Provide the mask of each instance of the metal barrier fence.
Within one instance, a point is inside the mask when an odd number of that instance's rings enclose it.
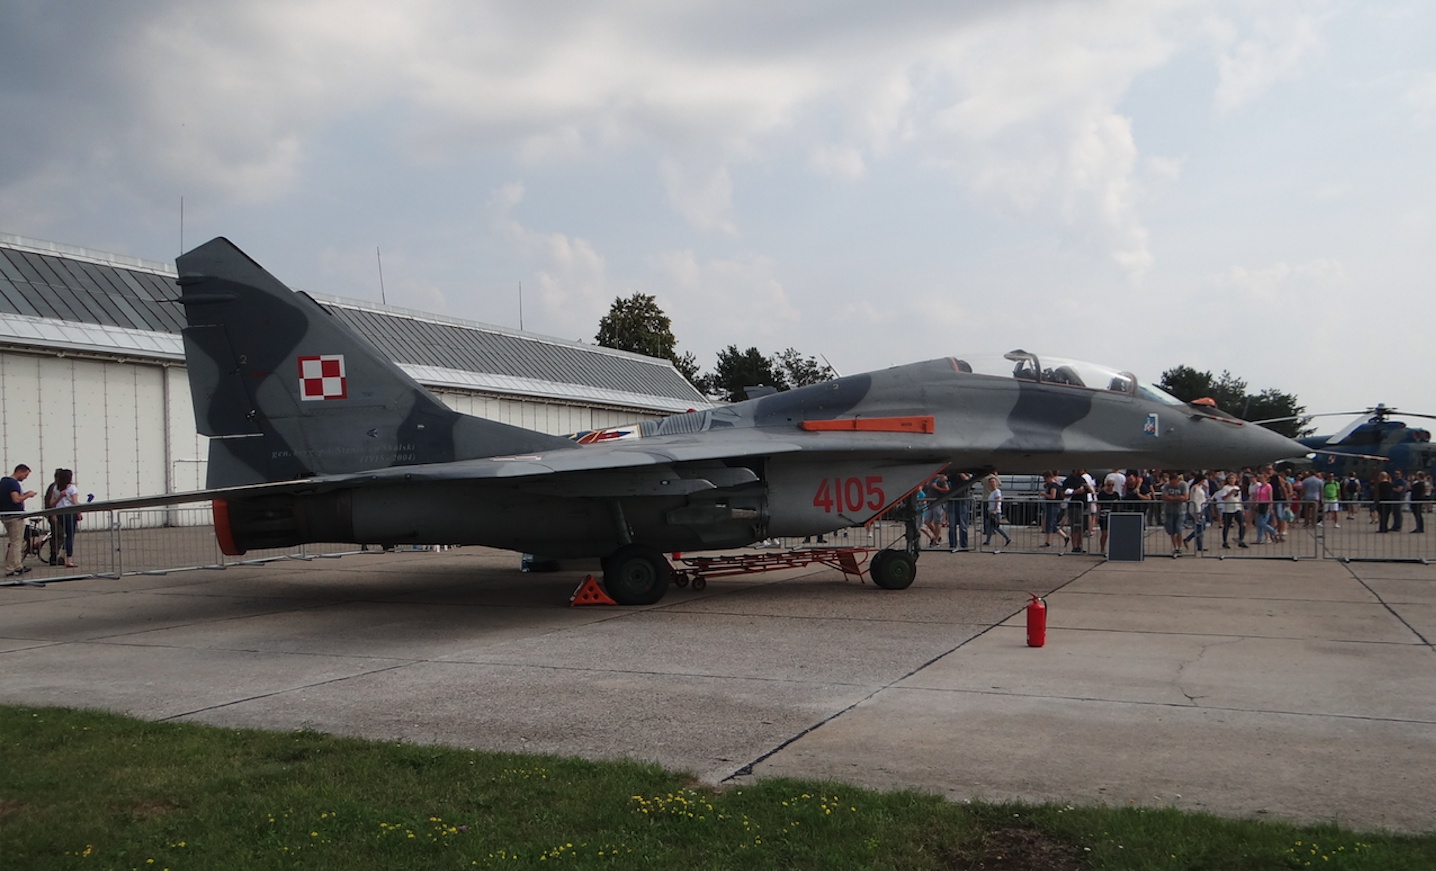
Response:
[[[215,537],[209,505],[114,512],[87,512],[77,528],[72,547],[74,568],[65,567],[63,546],[56,555],[58,565],[51,564],[52,525],[40,520],[28,525],[25,566],[31,570],[21,577],[0,579],[0,586],[82,579],[254,565],[279,560],[307,560],[378,551],[351,543],[308,544],[292,548],[251,551],[240,557],[224,556]],[[1190,516],[1183,524],[1184,555],[1225,558],[1312,559],[1436,562],[1436,531],[1430,503],[1343,503],[1334,523],[1313,504],[1298,505],[1273,540],[1263,529],[1260,539],[1249,511],[1238,520],[1204,523],[1200,535]],[[1002,522],[988,534],[983,523],[984,505],[979,493],[928,512],[941,514],[938,550],[948,550],[963,540],[950,531],[950,516],[967,513],[966,551],[1044,554],[1071,553],[1071,544],[1060,535],[1043,531],[1044,501],[1037,498],[1003,498]],[[844,528],[818,537],[771,539],[757,547],[854,546],[884,548],[902,544],[905,524],[882,519],[865,527]],[[1147,556],[1170,556],[1174,550],[1161,522],[1160,502],[1148,508],[1143,550]],[[1085,554],[1104,557],[1099,529],[1082,542]],[[1059,529],[1070,530],[1066,505],[1062,506]],[[1094,529],[1100,526],[1096,515],[1084,517]],[[923,549],[931,549],[924,534]]]
[[[1183,554],[1208,558],[1259,559],[1316,559],[1436,562],[1436,529],[1414,535],[1419,508],[1423,529],[1436,521],[1430,504],[1385,503],[1341,504],[1335,523],[1324,514],[1322,503],[1291,503],[1289,513],[1272,510],[1267,517],[1272,534],[1264,528],[1258,532],[1255,513],[1249,507],[1227,522],[1211,502],[1199,532],[1194,518],[1187,516],[1182,523]],[[1059,504],[1059,533],[1047,534],[1043,522],[1048,502],[1033,496],[1004,497],[1001,524],[989,532],[984,525],[985,506],[979,493],[965,499],[953,500],[940,507],[939,544],[934,548],[923,534],[922,549],[1009,553],[1048,554],[1071,553],[1069,516],[1066,503]],[[884,548],[901,543],[905,527],[898,522],[878,521],[867,527],[854,527],[806,539],[788,538],[770,541],[768,547],[861,546]],[[1163,525],[1162,503],[1156,502],[1137,508],[1147,516],[1142,548],[1148,557],[1172,556],[1172,542]],[[1085,514],[1083,553],[1104,557],[1099,514]],[[952,514],[966,512],[966,548],[961,547],[963,535],[950,532]],[[1380,533],[1382,508],[1386,512],[1388,533]],[[1123,510],[1131,510],[1131,503],[1123,503]]]
[[[214,533],[210,505],[105,512],[85,512],[77,526],[70,548],[72,568],[65,565],[67,558],[59,526],[40,519],[28,523],[26,533],[26,552],[23,565],[30,570],[17,578],[4,578],[0,586],[55,582],[97,577],[116,578],[127,575],[152,574],[204,569],[222,569],[232,565],[256,565],[278,560],[330,558],[366,551],[360,544],[334,543],[309,544],[285,549],[254,550],[237,557],[222,554]]]

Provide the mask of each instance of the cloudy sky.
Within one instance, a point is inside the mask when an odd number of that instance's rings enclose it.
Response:
[[[380,248],[388,303],[517,327],[521,282],[525,329],[588,342],[615,296],[651,292],[672,318],[680,351],[693,351],[705,369],[727,344],[823,355],[844,374],[953,353],[1026,349],[1117,364],[1151,381],[1180,363],[1296,393],[1312,412],[1387,403],[1436,414],[1436,277],[1436,4],[1269,0],[1257,2],[752,2],[737,0],[500,3],[463,0],[0,1],[0,231],[165,261],[185,248],[224,234],[291,286],[378,301]]]

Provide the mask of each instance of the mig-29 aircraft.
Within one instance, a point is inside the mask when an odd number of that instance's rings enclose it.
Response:
[[[938,470],[1036,472],[1050,467],[1235,468],[1302,453],[1304,447],[1275,433],[1174,398],[1122,371],[1018,351],[994,357],[937,358],[643,423],[627,438],[566,439],[450,410],[361,337],[305,295],[290,290],[227,240],[219,237],[177,258],[179,299],[188,319],[183,335],[198,432],[210,437],[207,490],[114,504],[161,504],[212,499],[216,534],[225,553],[317,542],[476,544],[560,558],[600,557],[608,594],[622,605],[656,603],[669,587],[671,569],[664,552],[738,547],[771,537],[812,535],[868,523],[887,511],[914,505],[913,493]],[[884,588],[906,588],[914,578],[918,536],[911,525],[907,549],[877,553],[869,567],[873,581]]]

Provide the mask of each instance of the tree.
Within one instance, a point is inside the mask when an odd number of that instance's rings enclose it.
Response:
[[[1187,402],[1202,398],[1210,398],[1216,402],[1217,407],[1244,420],[1267,420],[1286,417],[1294,419],[1265,424],[1268,428],[1294,439],[1309,434],[1314,430],[1304,427],[1310,418],[1300,418],[1306,407],[1299,405],[1296,396],[1273,389],[1266,389],[1255,395],[1248,393],[1246,381],[1236,377],[1224,370],[1219,377],[1184,365],[1164,371],[1159,386],[1177,398]]]
[[[608,314],[601,319],[595,340],[601,346],[673,361],[677,344],[671,329],[671,321],[657,304],[654,296],[635,292],[630,298],[615,298]]]
[[[1183,365],[1164,372],[1159,386],[1179,399],[1189,402],[1202,398],[1212,398],[1219,408],[1240,416],[1246,401],[1246,382],[1233,376],[1224,370],[1219,378],[1214,378],[1210,372],[1201,372]]]
[[[1291,438],[1298,438],[1312,434],[1316,428],[1305,426],[1311,421],[1311,417],[1304,417],[1305,407],[1298,404],[1296,396],[1273,389],[1266,389],[1259,394],[1248,396],[1248,403],[1244,415],[1246,420],[1273,420],[1274,422],[1262,425]]]
[[[755,346],[740,353],[735,345],[731,345],[719,352],[714,373],[706,382],[707,392],[731,402],[741,401],[746,398],[743,388],[757,386],[770,386],[782,391],[790,388],[784,375],[774,367],[773,360],[760,353]]]
[[[635,292],[630,298],[615,298],[608,314],[601,319],[595,340],[600,346],[627,351],[670,361],[686,380],[703,390],[697,359],[691,352],[678,356],[676,352],[677,342],[671,330],[671,321],[657,304],[654,296]]]
[[[705,379],[700,374],[700,368],[695,355],[691,352],[685,352],[681,357],[671,360],[682,376],[702,392]]]
[[[804,357],[795,348],[790,347],[772,357],[773,368],[780,373],[792,388],[807,386],[831,380],[838,375],[827,363],[819,364],[815,357]]]

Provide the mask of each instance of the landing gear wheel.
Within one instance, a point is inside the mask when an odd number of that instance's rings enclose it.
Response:
[[[603,583],[608,594],[620,605],[643,605],[656,603],[663,597],[669,586],[672,575],[671,566],[659,551],[636,544],[630,544],[622,547],[603,561],[604,575]]]
[[[915,578],[916,570],[915,560],[904,551],[884,550],[874,556],[869,571],[869,575],[874,584],[884,589],[896,590],[908,588]]]

